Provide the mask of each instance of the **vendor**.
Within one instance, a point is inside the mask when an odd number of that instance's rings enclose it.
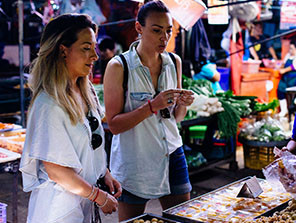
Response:
[[[270,41],[266,41],[268,42],[260,43],[259,43],[252,47],[250,47],[250,52],[254,60],[260,60],[264,58],[269,58],[273,59],[278,60],[276,53],[273,47],[272,46],[272,42]],[[259,42],[267,38],[263,33],[262,28],[262,23],[254,23],[250,33],[250,41],[253,45],[254,44],[257,42]]]
[[[200,79],[206,79],[212,82],[212,87],[215,95],[216,92],[223,91],[221,87],[219,82],[221,78],[221,74],[218,72],[216,68],[217,68],[216,64],[210,63],[208,63],[203,66],[202,65],[201,71],[193,76],[194,81],[195,80]]]
[[[101,81],[102,84],[103,82],[103,78],[107,64],[115,55],[116,53],[116,49],[114,40],[110,37],[106,36],[98,40],[99,55],[101,57],[99,58],[98,63],[99,69],[102,76]]]
[[[295,68],[293,65],[293,61],[295,60],[294,64],[296,61],[296,40],[291,40],[290,44],[289,51],[284,60],[284,67],[279,70],[279,72],[281,75],[281,79],[278,86],[277,92],[278,98],[280,102],[280,110],[281,108],[280,116],[284,116],[288,114],[286,97],[286,88],[296,86],[296,73]]]
[[[285,147],[283,147],[281,151],[283,151],[287,150],[294,154],[296,154],[296,120],[295,118],[293,126],[292,135],[291,139]],[[276,157],[278,157],[277,155]]]

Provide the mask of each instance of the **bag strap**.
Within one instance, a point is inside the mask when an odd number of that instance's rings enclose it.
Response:
[[[121,59],[123,63],[124,75],[123,83],[124,99],[124,104],[122,105],[125,105],[126,101],[126,94],[128,87],[127,88],[128,78],[128,69],[127,62],[125,58],[121,53],[119,56]]]
[[[176,71],[177,73],[177,68],[176,59],[174,55],[170,52],[168,53],[173,62],[175,66]]]
[[[119,56],[121,59],[123,64],[124,72],[123,86],[124,96],[124,106],[126,102],[126,94],[128,87],[127,88],[128,78],[128,69],[127,62],[125,58],[121,53]],[[168,53],[173,62],[175,66],[176,72],[177,72],[176,58],[175,57],[170,51],[169,53]]]

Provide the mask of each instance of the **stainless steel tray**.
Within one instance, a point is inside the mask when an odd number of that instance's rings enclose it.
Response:
[[[127,221],[123,221],[120,223],[132,223],[136,220],[138,220],[143,219],[144,221],[149,220],[150,222],[153,218],[157,218],[159,220],[163,220],[164,222],[165,223],[181,223],[175,220],[169,219],[168,219],[164,217],[160,216],[150,213],[146,213],[144,214],[131,219],[125,220]]]
[[[241,187],[245,181],[251,178],[251,176],[248,177],[244,178],[234,182],[226,185],[215,190],[202,195],[185,202],[173,207],[163,211],[163,216],[172,219],[182,222],[187,223],[202,223],[206,221],[206,220],[202,221],[194,219],[189,216],[188,217],[179,215],[177,215],[178,210],[186,209],[189,210],[190,208],[193,209],[194,204],[202,203],[202,200],[207,197],[210,198],[211,196],[218,195],[219,197],[219,192],[221,193],[220,194],[224,192],[221,190],[226,190],[231,188],[233,186],[237,187]],[[203,213],[202,206],[201,206],[199,211],[197,212]],[[224,215],[224,213],[227,213],[222,210],[220,216]],[[266,181],[263,179],[258,179],[259,183],[261,181]],[[274,211],[278,210],[275,208],[271,209],[271,210],[276,209]],[[238,216],[234,216],[238,218],[241,216],[239,215]],[[230,212],[229,208],[226,212]],[[232,210],[233,214],[234,213],[236,211]],[[252,219],[256,217],[258,216],[253,216]],[[239,210],[238,212],[244,212],[240,210]],[[269,210],[267,210],[264,214],[268,212]],[[279,206],[283,204],[284,202],[280,204],[279,205]],[[231,201],[229,201],[229,204],[231,204]],[[199,214],[197,213],[193,213],[197,215]],[[249,217],[252,216],[250,213]],[[209,210],[205,210],[203,211],[207,211]],[[272,215],[270,211],[269,213]],[[243,216],[240,218],[244,218]],[[263,214],[259,215],[262,216]],[[201,200],[201,202],[198,201]]]

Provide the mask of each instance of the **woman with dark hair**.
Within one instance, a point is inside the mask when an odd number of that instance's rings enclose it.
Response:
[[[149,199],[159,199],[164,210],[165,209],[190,199],[191,185],[189,181],[188,172],[182,144],[182,140],[177,127],[177,122],[182,121],[186,113],[186,107],[193,102],[193,92],[181,89],[181,59],[175,54],[169,55],[165,50],[172,31],[172,18],[166,6],[160,1],[152,1],[143,5],[139,10],[135,27],[140,37],[139,41],[132,43],[129,50],[121,55],[111,59],[107,66],[104,81],[104,93],[107,122],[111,131],[114,135],[112,141],[110,169],[114,177],[122,184],[123,192],[119,200],[119,217],[120,221],[142,214]],[[128,72],[126,78],[124,72]]]
[[[117,210],[118,203],[116,199],[121,193],[121,186],[111,175],[106,166],[106,158],[104,148],[104,133],[101,123],[102,111],[88,77],[92,70],[93,64],[98,58],[95,50],[97,27],[87,15],[66,14],[58,17],[49,22],[43,32],[38,57],[33,61],[30,73],[30,87],[33,93],[28,116],[27,133],[20,166],[23,178],[24,191],[31,191],[28,212],[27,222],[33,223],[48,222],[73,222],[90,223],[94,217],[95,204],[99,206],[104,213],[111,213]],[[95,186],[96,180],[103,177],[106,184],[114,195],[113,196]]]

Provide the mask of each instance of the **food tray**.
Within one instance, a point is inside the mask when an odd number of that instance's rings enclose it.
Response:
[[[20,154],[16,153],[0,147],[0,163],[3,163],[19,159],[21,156]]]
[[[138,220],[143,219],[144,221],[149,220],[151,221],[154,217],[155,218],[159,220],[161,220],[165,223],[180,223],[180,222],[170,219],[164,218],[164,217],[149,213],[146,213],[144,214],[131,219],[124,221],[120,222],[123,223],[132,223],[136,220]]]
[[[250,179],[252,177],[247,177],[195,198],[183,203],[163,211],[163,216],[172,219],[182,222],[187,223],[216,222],[235,222],[242,218],[252,220],[258,216],[286,202],[292,198],[291,194],[287,193],[280,193],[272,190],[272,187],[263,179],[258,179],[259,182],[264,192],[259,196],[260,200],[240,198],[236,198],[236,196],[246,180]],[[246,202],[240,205],[240,201]],[[243,208],[239,207],[243,206]]]
[[[290,200],[286,202],[281,204],[282,205],[276,206],[278,207],[273,208],[270,210],[262,214],[255,218],[255,219],[259,218],[263,216],[268,217],[272,216],[276,211],[281,211],[287,207],[288,207],[288,204]]]

